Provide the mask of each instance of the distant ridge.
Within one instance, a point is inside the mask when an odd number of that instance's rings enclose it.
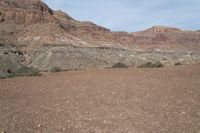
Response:
[[[134,50],[139,50],[146,51],[154,49],[158,49],[162,51],[200,51],[200,36],[199,31],[184,31],[180,29],[171,27],[161,26],[154,26],[148,29],[143,31],[130,33],[124,32],[112,32],[108,29],[88,21],[83,22],[73,19],[71,16],[64,12],[59,10],[55,11],[51,9],[43,2],[39,0],[1,0],[0,3],[0,36],[0,42],[17,44],[22,45],[26,44],[31,49],[35,46],[43,46],[43,44],[61,44],[78,46],[95,47],[109,47],[124,48]]]

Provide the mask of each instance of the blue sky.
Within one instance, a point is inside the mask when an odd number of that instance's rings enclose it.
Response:
[[[74,18],[81,21],[91,21],[97,24],[105,27],[110,29],[114,31],[127,31],[129,32],[133,31],[137,31],[145,29],[155,25],[162,25],[176,27],[186,30],[200,30],[200,0],[44,0],[51,8],[55,10],[59,9],[67,13]]]

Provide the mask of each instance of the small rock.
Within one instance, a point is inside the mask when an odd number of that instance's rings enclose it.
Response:
[[[65,126],[63,129],[62,127],[62,131],[65,131],[66,130]]]
[[[113,95],[115,95],[115,92],[110,93]]]
[[[181,114],[184,115],[187,113],[183,111],[182,110]]]
[[[43,125],[41,124],[40,124],[35,125],[39,128]]]

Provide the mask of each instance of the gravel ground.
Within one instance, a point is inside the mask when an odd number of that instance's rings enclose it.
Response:
[[[45,73],[39,77],[24,77],[9,79],[4,79],[0,80],[0,132],[3,133],[64,133],[200,133],[200,64],[195,65],[181,66],[156,69],[109,69],[97,70],[75,71],[56,73]]]

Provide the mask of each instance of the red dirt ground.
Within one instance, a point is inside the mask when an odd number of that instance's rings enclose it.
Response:
[[[39,77],[25,77],[0,80],[0,132],[13,133],[13,132],[20,133],[57,133],[61,132],[68,133],[200,133],[200,64],[197,65],[182,66],[157,69],[115,69],[93,70],[57,73],[53,74],[47,73]]]

